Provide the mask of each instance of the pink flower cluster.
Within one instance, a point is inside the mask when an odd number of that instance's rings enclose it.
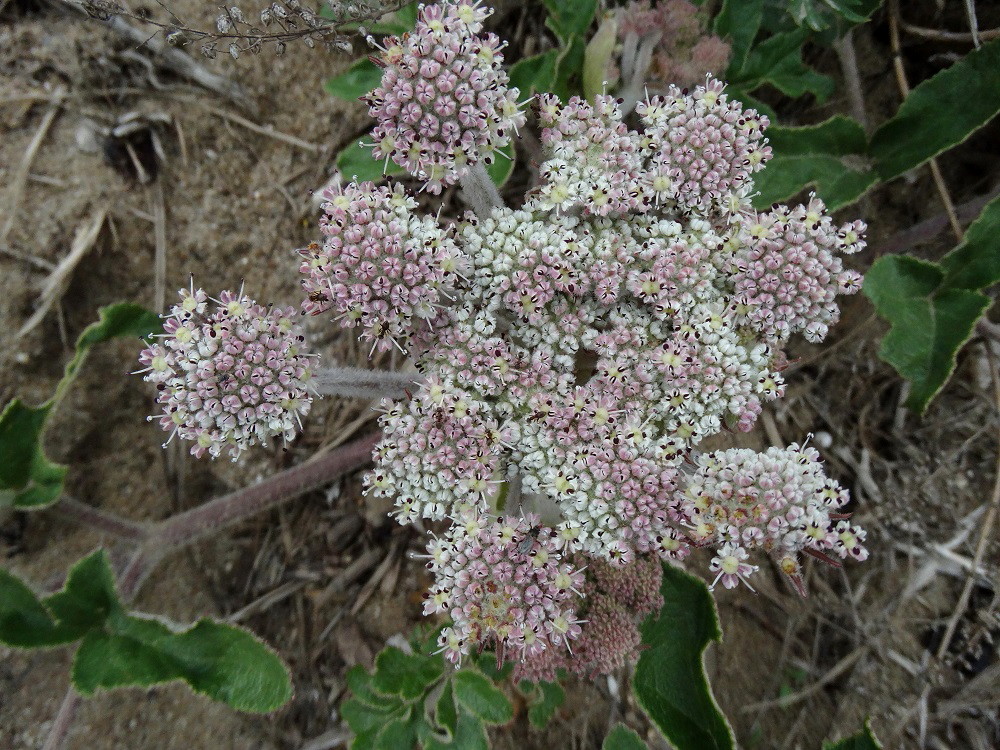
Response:
[[[303,351],[303,338],[292,308],[264,308],[242,293],[222,292],[217,300],[209,297],[202,289],[180,290],[181,302],[172,307],[164,324],[164,333],[139,355],[146,381],[157,384],[157,401],[163,409],[158,422],[169,433],[194,442],[190,452],[199,458],[206,453],[216,458],[226,449],[235,460],[244,449],[278,435],[289,441],[301,426],[300,418],[310,410],[311,356]],[[210,311],[210,302],[215,303],[215,311]]]
[[[425,182],[425,187],[433,194],[454,183],[478,162],[492,163],[494,151],[510,143],[511,134],[526,121],[517,104],[518,89],[508,87],[508,78],[501,65],[503,44],[494,34],[480,34],[483,21],[491,12],[470,0],[449,0],[431,5],[421,5],[415,29],[401,39],[388,38],[380,64],[384,69],[381,85],[363,98],[377,123],[373,131],[375,158],[391,160]]]
[[[322,245],[315,243],[299,251],[303,290],[307,295],[302,310],[314,315],[333,309],[344,327],[362,326],[362,337],[372,341],[372,349],[388,350],[394,342],[401,350],[418,325],[435,318],[441,292],[447,289],[463,262],[457,246],[431,217],[417,217],[412,212],[416,205],[400,185],[376,187],[371,181],[328,189],[325,193],[324,215],[319,223],[326,239]]]
[[[665,96],[656,96],[638,104],[636,110],[645,126],[645,137],[650,149],[650,178],[655,199],[675,201],[680,208],[705,212],[732,207],[732,200],[750,190],[753,173],[763,168],[772,153],[762,133],[769,123],[768,118],[752,110],[744,110],[739,102],[728,100],[723,82],[710,78],[690,94],[672,85]]]
[[[623,567],[613,566],[601,560],[588,560],[581,610],[580,633],[572,645],[572,651],[551,649],[530,654],[515,668],[514,680],[526,679],[533,682],[557,680],[559,668],[593,679],[600,674],[609,674],[637,657],[641,641],[639,625],[646,616],[660,608],[663,603],[660,587],[662,579],[662,563],[654,556],[641,556]]]
[[[624,46],[637,44],[628,37],[640,38],[652,34],[659,34],[659,41],[655,48],[647,77],[649,86],[658,89],[672,83],[679,86],[693,86],[703,81],[706,73],[715,75],[723,71],[729,62],[730,46],[719,37],[702,31],[703,21],[698,8],[687,0],[663,0],[652,7],[647,0],[632,1],[621,10],[618,36]]]
[[[434,539],[429,546],[428,568],[434,573],[435,581],[425,600],[424,614],[446,613],[454,623],[441,632],[439,643],[447,658],[456,664],[474,648],[478,650],[491,643],[496,647],[498,661],[509,659],[520,661],[546,651],[569,649],[571,641],[579,636],[581,628],[574,609],[584,583],[584,574],[563,560],[559,544],[550,529],[539,526],[537,515],[518,518],[508,516],[490,520],[472,515],[457,520],[444,537]]]
[[[540,168],[541,187],[537,200],[540,207],[564,211],[576,208],[585,216],[600,216],[639,210],[646,199],[642,178],[643,156],[637,133],[629,130],[621,120],[622,114],[616,100],[609,96],[597,96],[593,105],[575,95],[564,106],[554,94],[541,94],[538,98],[539,119],[542,126],[542,144],[551,156]]]
[[[737,302],[744,307],[748,324],[770,341],[783,342],[793,333],[801,331],[810,342],[823,341],[829,329],[840,318],[835,296],[853,294],[860,290],[862,278],[856,271],[844,269],[841,260],[835,253],[854,253],[866,247],[862,238],[867,227],[863,222],[855,221],[836,228],[820,199],[812,195],[808,204],[795,207],[779,206],[744,223],[741,228],[739,248],[731,262],[731,280]]]
[[[774,557],[784,571],[801,590],[799,555],[803,552],[834,563],[827,553],[863,561],[869,555],[862,544],[866,536],[865,530],[851,523],[840,510],[849,500],[847,491],[825,475],[816,449],[793,444],[785,448],[773,447],[762,453],[746,449],[733,449],[700,455],[696,458],[699,468],[683,490],[683,511],[690,520],[694,540],[718,547],[710,569],[727,588],[732,588],[741,580],[749,585],[748,578],[758,567],[746,562],[750,550],[761,549]]]

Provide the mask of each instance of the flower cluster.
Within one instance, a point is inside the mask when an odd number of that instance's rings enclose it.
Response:
[[[401,350],[416,328],[436,317],[439,300],[462,265],[462,259],[457,247],[431,217],[418,217],[412,213],[417,204],[397,185],[383,188],[368,182],[326,189],[320,226],[325,236],[323,245],[314,243],[300,251],[302,283],[306,296],[304,311],[314,315],[333,310],[344,327],[362,326],[364,338],[372,340],[372,349],[390,349],[393,341]]]
[[[563,669],[591,678],[599,674],[607,674],[623,666],[637,655],[641,640],[638,626],[646,616],[662,607],[663,599],[659,591],[662,579],[662,566],[655,556],[640,556],[624,567],[613,566],[601,560],[592,560],[586,570],[586,580],[582,592],[580,633],[572,645],[572,651],[552,649],[531,653],[515,667],[514,679],[526,679],[534,682],[557,680],[558,669]]]
[[[865,244],[862,238],[866,228],[863,222],[855,221],[836,228],[826,213],[824,203],[813,195],[808,205],[794,208],[779,206],[748,221],[741,227],[739,248],[732,260],[732,281],[737,301],[744,308],[748,324],[769,340],[784,341],[793,333],[801,331],[808,341],[818,342],[824,339],[830,326],[837,322],[840,312],[834,300],[836,294],[854,294],[861,288],[861,275],[852,270],[845,270],[836,252],[850,254],[863,249]]]
[[[702,30],[704,23],[699,8],[686,0],[662,0],[652,8],[647,0],[633,0],[620,11],[618,35],[623,48],[634,48],[640,39],[653,35],[659,36],[650,61],[647,81],[650,88],[658,89],[672,83],[679,86],[692,86],[703,80],[706,73],[715,74],[725,69],[729,61],[730,47],[724,40]],[[609,80],[617,76],[610,70]]]
[[[673,200],[682,208],[703,211],[731,207],[734,200],[746,194],[751,185],[752,174],[762,169],[772,153],[763,134],[769,123],[768,118],[751,110],[744,110],[738,102],[729,100],[720,81],[709,78],[705,85],[688,94],[672,85],[665,95],[640,102],[636,109],[646,127],[645,134],[651,153],[651,179],[656,200]]]
[[[448,390],[432,379],[425,384],[416,397],[403,403],[383,402],[384,413],[380,420],[384,437],[375,449],[376,470],[366,477],[366,484],[376,496],[396,497],[397,516],[401,522],[411,523],[421,518],[436,520],[474,510],[486,511],[486,499],[494,485],[493,477],[501,467],[500,451],[505,438],[512,439],[511,429],[502,430],[480,403],[460,391]]]
[[[541,94],[537,104],[543,132],[540,183],[517,211],[495,202],[442,227],[397,185],[353,184],[325,193],[322,242],[300,251],[306,314],[330,313],[384,351],[395,344],[423,377],[406,399],[384,400],[368,493],[393,499],[399,522],[451,524],[430,546],[431,589],[425,611],[451,617],[440,644],[451,660],[491,644],[527,676],[550,675],[560,666],[582,673],[606,672],[632,657],[638,643],[637,620],[658,605],[659,562],[682,560],[700,546],[711,550],[710,572],[727,588],[753,575],[752,551],[771,555],[799,588],[800,555],[865,559],[864,533],[842,513],[848,493],[824,474],[816,450],[802,446],[698,453],[700,441],[724,430],[750,430],[767,402],[783,395],[784,346],[794,332],[819,341],[838,317],[835,296],[856,291],[860,280],[838,257],[864,247],[861,221],[835,227],[821,201],[759,213],[750,206],[754,175],[769,159],[765,118],[729,99],[722,83],[709,77],[692,91],[675,88],[638,104],[639,131],[627,126],[620,103],[604,95],[589,102]],[[164,426],[196,441],[195,453],[238,450],[271,434],[286,434],[307,407],[308,361],[288,312],[262,309],[241,295],[223,294],[213,314],[200,290],[186,295],[167,321],[166,336],[142,355],[150,379],[160,384]],[[498,39],[480,33],[487,11],[471,0],[450,0],[421,8],[415,32],[387,44],[382,85],[366,98],[378,121],[376,154],[395,159],[437,192],[502,144],[523,119],[500,65]]]
[[[866,535],[864,530],[850,522],[840,510],[849,500],[847,491],[824,474],[818,452],[813,448],[793,444],[785,448],[771,447],[764,454],[745,449],[734,449],[697,456],[699,468],[683,492],[683,510],[693,525],[692,538],[718,547],[710,568],[727,588],[732,588],[756,570],[756,566],[746,562],[749,550],[759,548],[774,556],[783,571],[799,586],[799,555],[804,552],[828,560],[828,553],[863,561],[869,555],[862,545]]]
[[[558,542],[551,530],[540,526],[536,515],[530,515],[518,518],[507,516],[487,522],[471,514],[455,523],[444,537],[434,539],[429,546],[428,565],[437,579],[425,599],[424,614],[446,613],[454,623],[441,632],[439,643],[447,658],[456,663],[473,649],[492,642],[501,661],[507,654],[516,654],[518,661],[555,649],[564,650],[582,631],[574,606],[584,582],[584,574],[563,560]]]
[[[425,188],[434,193],[454,183],[479,161],[490,163],[496,150],[510,143],[511,134],[524,124],[525,117],[518,107],[518,89],[508,87],[508,77],[501,66],[503,45],[494,34],[479,34],[489,11],[470,0],[452,0],[420,7],[415,29],[401,39],[387,38],[380,64],[384,69],[381,85],[363,98],[377,123],[373,131],[375,159],[389,159],[425,181]]]
[[[637,640],[633,607],[602,591],[612,585],[601,579],[587,590],[575,663],[568,649],[531,649],[523,645],[547,627],[534,621],[527,636],[516,592],[490,577],[494,561],[516,564],[517,532],[503,532],[499,550],[482,541],[519,512],[545,517],[544,544],[598,570],[632,570],[639,560],[680,560],[702,545],[716,552],[709,569],[727,586],[753,573],[748,554],[756,548],[777,556],[794,581],[799,552],[822,555],[864,535],[835,512],[843,500],[817,507],[814,490],[832,487],[811,453],[791,446],[780,497],[766,518],[729,513],[723,482],[705,469],[692,475],[683,464],[709,460],[695,452],[702,439],[726,429],[750,430],[766,402],[783,395],[784,342],[797,330],[811,337],[836,319],[835,295],[854,291],[857,279],[836,256],[862,247],[860,222],[835,229],[821,202],[759,214],[749,206],[753,175],[771,155],[763,132],[768,120],[728,99],[721,83],[710,78],[690,93],[674,88],[639,105],[640,132],[626,126],[619,103],[609,97],[563,102],[548,94],[537,100],[545,159],[539,166],[540,182],[520,209],[484,208],[435,236],[430,223],[411,234],[440,239],[412,245],[415,253],[446,248],[446,277],[421,275],[379,308],[382,320],[402,320],[398,330],[425,381],[410,399],[381,405],[383,438],[375,450],[375,470],[365,479],[371,493],[394,498],[400,522],[449,521],[454,525],[435,546],[435,582],[429,611],[449,612],[456,623],[441,642],[453,657],[490,641],[538,674],[572,663],[584,670],[610,670],[633,653]],[[370,205],[388,200],[387,188],[352,186],[334,233],[362,237],[372,222]],[[328,241],[319,279],[357,262],[343,243]],[[772,460],[749,451],[719,456],[719,471],[740,471],[741,462]],[[382,289],[354,281],[346,285],[368,305],[383,298]],[[423,308],[403,298],[424,291]],[[481,575],[491,584],[464,592]],[[390,194],[402,211],[405,200],[397,188]],[[406,226],[416,226],[406,202]],[[499,596],[483,605],[484,591]],[[489,548],[486,566],[475,562]]]
[[[562,210],[579,207],[584,216],[606,216],[611,213],[622,213],[639,209],[645,197],[640,178],[642,174],[642,153],[638,135],[622,123],[622,113],[615,99],[609,96],[597,96],[593,105],[575,96],[564,107],[554,94],[541,94],[539,98],[539,120],[543,127],[542,142],[551,156],[540,168],[541,188],[537,201],[540,208]]]
[[[304,337],[294,319],[294,308],[264,308],[242,293],[222,292],[217,300],[195,289],[180,290],[181,302],[173,306],[164,324],[164,333],[139,355],[146,381],[156,384],[163,413],[159,417],[160,425],[167,431],[194,442],[190,452],[199,457],[207,453],[215,458],[227,449],[234,459],[247,447],[279,435],[289,441],[301,425],[300,418],[310,409],[311,356],[303,352]],[[215,303],[215,310],[210,312],[210,302]]]

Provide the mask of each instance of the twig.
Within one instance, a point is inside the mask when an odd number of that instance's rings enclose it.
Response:
[[[148,536],[148,525],[131,521],[114,514],[89,505],[69,496],[64,495],[57,504],[53,506],[53,510],[63,517],[67,519],[113,535],[120,539],[136,542],[143,542]]]
[[[890,0],[889,24],[890,28],[890,41],[893,54],[893,63],[899,90],[904,101],[908,97],[910,89],[902,59],[899,29],[899,15],[898,0]],[[963,231],[956,215],[952,201],[938,164],[936,158],[930,158],[929,165],[935,185],[943,204],[951,226],[956,237],[960,242],[963,237]]]
[[[779,708],[786,708],[808,698],[836,679],[853,666],[868,650],[867,646],[860,646],[837,663],[821,678],[804,689],[772,700],[763,701],[743,706],[741,711],[746,713],[762,709]]]
[[[947,214],[939,214],[902,231],[898,232],[877,247],[873,254],[877,257],[886,254],[898,252],[910,249],[915,245],[932,241],[948,224],[949,220]],[[961,223],[966,224],[970,223],[979,216],[985,206],[1000,194],[1000,187],[985,195],[970,200],[957,206],[956,213]]]
[[[78,707],[81,701],[81,697],[71,686],[67,691],[62,703],[44,744],[42,750],[60,750],[63,746],[73,722]]]
[[[900,26],[906,32],[915,36],[935,41],[952,42],[975,43],[975,36],[970,32],[955,32],[943,31],[917,26],[900,19]],[[991,29],[978,32],[977,37],[981,42],[990,41],[1000,37],[1000,29]]]
[[[0,229],[0,245],[5,244],[8,236],[14,225],[17,209],[20,202],[31,165],[56,115],[61,108],[66,94],[64,89],[60,88],[50,99],[52,103],[41,122],[25,152],[17,169],[10,180],[7,196],[7,215],[3,225]]]
[[[269,126],[263,126],[239,115],[210,105],[203,105],[206,109],[220,117],[261,135],[267,136],[311,152],[316,153],[322,151],[322,146],[306,141],[295,136],[278,131]]]
[[[979,32],[974,0],[965,0],[965,7],[974,46],[977,50],[981,45],[981,38]]]
[[[949,621],[936,654],[938,660],[943,659],[950,645],[959,621],[966,611],[977,573],[985,553],[1000,504],[1000,446],[998,446],[995,469],[996,473],[990,504],[983,520],[970,572],[966,580],[955,609]],[[990,356],[988,358],[996,408],[1000,414],[1000,376],[997,369],[997,353],[992,342],[987,341],[985,345]]]
[[[61,294],[66,281],[83,257],[94,245],[106,218],[108,209],[105,205],[97,210],[89,223],[83,224],[78,228],[69,252],[60,262],[47,278],[40,294],[39,306],[17,333],[17,338],[23,337],[38,325]]]
[[[228,79],[211,72],[199,64],[184,51],[169,46],[165,40],[156,35],[151,36],[147,33],[131,26],[115,14],[102,22],[116,33],[138,46],[147,48],[156,56],[159,64],[177,74],[236,103],[247,111],[256,111],[256,107],[251,101],[243,87]],[[61,4],[92,19],[86,8],[86,3],[82,0],[60,0]]]

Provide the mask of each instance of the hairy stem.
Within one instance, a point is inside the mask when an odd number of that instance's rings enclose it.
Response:
[[[631,75],[620,93],[621,102],[620,107],[623,117],[627,116],[637,104],[645,86],[647,73],[652,60],[652,55],[661,38],[661,34],[657,32],[642,36],[637,50]]]
[[[505,205],[496,186],[486,171],[482,163],[476,163],[460,180],[464,200],[470,205],[477,216],[484,217],[488,216],[494,208],[499,208]],[[498,156],[494,158],[504,158]]]
[[[120,539],[135,542],[142,542],[148,537],[148,524],[134,522],[82,502],[72,497],[64,495],[54,508],[60,515],[67,519],[110,534]]]
[[[371,459],[371,452],[379,437],[378,433],[361,438],[321,457],[283,471],[254,485],[223,496],[159,522],[151,528],[146,548],[158,548],[166,551],[180,548],[242,521],[329,482],[368,463]]]
[[[314,387],[319,395],[329,395],[375,399],[386,397],[395,399],[405,397],[405,390],[419,385],[423,378],[418,373],[404,373],[372,370],[350,367],[339,367],[319,370],[315,374]]]

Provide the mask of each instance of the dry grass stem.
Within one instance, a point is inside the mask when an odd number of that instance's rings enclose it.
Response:
[[[51,307],[62,295],[68,278],[87,252],[94,246],[107,216],[108,206],[103,206],[94,213],[90,221],[83,224],[78,228],[69,252],[46,279],[40,294],[38,307],[17,333],[17,338],[22,337],[35,328],[45,316]]]

